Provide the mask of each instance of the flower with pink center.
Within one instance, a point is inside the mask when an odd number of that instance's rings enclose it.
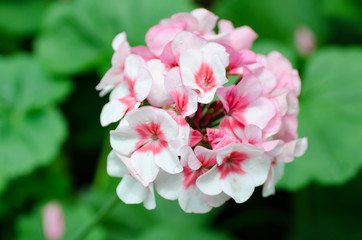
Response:
[[[165,87],[170,95],[174,102],[173,104],[168,107],[172,110],[168,111],[168,112],[173,119],[175,120],[179,127],[179,134],[177,138],[174,142],[174,147],[178,153],[181,148],[186,145],[189,145],[190,139],[190,126],[184,118],[191,115],[197,110],[197,94],[192,90],[184,86],[181,79],[179,67],[173,67],[167,74],[165,81]]]
[[[108,158],[107,169],[109,175],[123,178],[117,188],[118,197],[126,203],[143,203],[147,209],[155,208],[154,185],[160,195],[167,199],[178,199],[181,208],[186,212],[204,213],[232,198],[238,203],[246,201],[251,195],[256,187],[263,184],[263,197],[274,193],[274,186],[282,175],[284,164],[303,154],[307,146],[306,139],[298,139],[297,131],[299,106],[300,80],[298,73],[287,59],[277,52],[271,52],[268,56],[258,55],[249,49],[258,35],[248,26],[234,27],[228,20],[219,20],[217,33],[214,29],[218,20],[217,16],[205,9],[196,9],[188,13],[178,13],[150,28],[146,35],[146,46],[130,47],[124,33],[117,35],[111,44],[115,52],[112,58],[112,67],[104,76],[97,88],[103,95],[111,90],[110,101],[104,107],[101,114],[101,122],[103,126],[119,121],[119,125],[111,134],[112,151]],[[236,83],[230,86],[225,86],[230,79]]]
[[[201,50],[188,50],[182,53],[180,57],[180,67],[182,79],[185,86],[195,90],[198,94],[198,102],[206,104],[211,102],[213,100],[216,90],[228,81],[225,69],[228,65],[228,55],[226,52],[224,47],[216,43],[207,43]]]
[[[166,111],[150,107],[142,107],[142,108],[134,110],[125,115],[125,119],[128,125],[124,124],[113,131],[111,131],[111,144],[114,150],[120,154],[126,156],[130,156],[131,165],[135,172],[143,181],[146,185],[154,181],[158,173],[160,168],[169,173],[174,174],[182,171],[182,167],[174,148],[171,145],[178,135],[178,125],[169,115]]]
[[[217,155],[217,164],[209,171],[198,178],[196,182],[197,185],[202,192],[208,195],[217,195],[223,192],[234,199],[238,203],[245,202],[252,194],[255,187],[263,184],[267,178],[270,162],[269,158],[264,153],[263,148],[259,148],[249,144],[239,144],[235,143],[219,151]]]
[[[186,146],[181,150],[181,160],[183,167],[183,172],[176,175],[173,175],[164,173],[156,179],[155,185],[157,190],[160,195],[170,200],[177,199],[181,207],[185,212],[204,213],[210,211],[214,207],[218,207],[231,197],[223,193],[214,196],[210,196],[202,193],[196,185],[196,180],[210,169],[209,168],[216,164],[216,156],[217,152],[198,146],[193,151],[190,147]]]
[[[234,128],[243,128],[247,125],[253,124],[263,129],[273,117],[276,112],[274,105],[269,99],[262,96],[262,89],[260,83],[256,77],[252,75],[247,75],[236,85],[232,85],[227,87],[221,88],[217,91],[217,95],[223,104],[227,114],[221,122],[219,127],[232,133]]]
[[[126,59],[125,63],[125,67],[123,79],[114,90],[110,93],[110,100],[103,108],[101,114],[101,122],[102,126],[106,126],[111,123],[118,121],[123,117],[126,112],[133,109],[138,108],[139,104],[146,98],[150,91],[152,84],[152,79],[150,74],[146,68],[146,64],[144,60],[140,57],[136,55],[129,55]]]

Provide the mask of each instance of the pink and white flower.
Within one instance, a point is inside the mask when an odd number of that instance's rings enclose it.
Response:
[[[216,152],[199,146],[192,150],[191,147],[186,146],[182,149],[181,160],[183,167],[183,172],[175,175],[163,173],[161,177],[156,180],[156,188],[159,194],[167,199],[173,200],[177,199],[182,209],[186,212],[201,213],[205,213],[209,211],[214,207],[218,207],[231,197],[223,193],[214,196],[210,196],[202,193],[196,185],[196,180],[202,175],[208,171],[210,167],[216,164]]]
[[[177,200],[184,212],[204,213],[232,198],[239,204],[250,198],[255,188],[263,184],[263,196],[274,194],[276,182],[282,177],[285,163],[289,163],[304,153],[307,146],[306,138],[298,138],[297,132],[299,107],[298,97],[300,93],[301,83],[298,73],[287,59],[275,51],[266,56],[258,55],[249,49],[258,35],[249,26],[235,27],[227,20],[218,20],[217,16],[205,9],[200,8],[187,13],[178,13],[150,28],[146,35],[146,46],[129,47],[125,33],[119,33],[111,43],[114,51],[111,68],[104,76],[96,88],[101,91],[101,96],[111,91],[109,101],[104,107],[101,114],[101,124],[105,126],[113,122],[120,122],[117,128],[110,133],[112,150],[108,158],[107,169],[109,175],[123,178],[117,188],[117,194],[122,201],[129,204],[142,203],[149,209],[155,208],[154,186],[159,194],[166,199]],[[228,85],[230,75],[233,84]],[[218,32],[214,30],[218,21]]]
[[[182,167],[174,148],[171,146],[171,142],[175,140],[178,135],[178,124],[170,117],[168,113],[163,110],[150,107],[144,107],[131,111],[125,116],[128,126],[121,126],[111,132],[111,144],[114,150],[120,154],[125,156],[129,156],[132,168],[135,170],[135,175],[138,175],[142,179],[146,186],[155,180],[160,168],[169,173],[174,174],[182,171]]]
[[[125,61],[125,68],[123,78],[116,88],[111,92],[110,97],[110,101],[103,107],[101,115],[101,123],[103,127],[113,122],[119,121],[125,114],[125,113],[138,107],[141,102],[147,97],[150,91],[152,84],[152,79],[150,74],[146,68],[146,64],[144,60],[140,57],[136,55],[129,55]]]
[[[223,192],[234,199],[238,203],[242,203],[249,199],[253,192],[255,187],[263,184],[267,177],[270,161],[264,153],[263,148],[259,148],[248,144],[240,144],[234,143],[218,152],[217,157],[217,164],[209,171],[197,179],[196,183],[200,190],[204,193],[212,196],[217,195]]]
[[[225,69],[229,63],[228,56],[224,47],[216,43],[210,42],[199,50],[190,49],[182,53],[180,57],[180,67],[183,84],[188,87],[197,91],[198,95],[198,102],[203,103],[209,103],[213,100],[216,90],[228,81]]]

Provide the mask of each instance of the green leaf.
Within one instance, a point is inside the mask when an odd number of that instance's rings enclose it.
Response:
[[[47,0],[18,0],[16,1],[6,0],[0,2],[0,29],[10,34],[18,36],[22,36],[29,35],[35,32],[39,28],[41,18],[47,7],[51,1]]]
[[[82,225],[83,224],[93,217],[95,213],[91,209],[90,207],[83,203],[73,204],[73,205],[67,203],[61,204],[64,216],[65,228],[63,237],[61,239],[65,240],[70,239],[76,235]],[[20,240],[24,240],[29,239],[29,235],[33,239],[45,240],[46,239],[43,233],[42,220],[41,211],[41,207],[37,207],[33,212],[27,215],[20,217],[16,224],[17,232],[18,234],[16,239]],[[88,240],[101,240],[106,239],[104,230],[100,226],[96,226],[87,236],[85,239]]]
[[[362,208],[360,207],[362,200],[361,190],[362,178],[361,173],[358,177],[342,187],[335,187],[325,188],[312,186],[296,194],[297,199],[302,194],[304,201],[296,205],[298,207],[303,209],[297,209],[296,221],[296,225],[291,232],[289,239],[292,240],[302,240],[307,239],[311,240],[328,239],[360,239],[362,235],[361,223],[362,221]]]
[[[0,167],[0,185],[4,185],[8,180],[28,173],[32,171],[37,167],[48,163],[53,159],[59,151],[60,147],[66,136],[66,124],[63,116],[55,106],[60,101],[64,99],[70,91],[71,87],[70,82],[63,79],[53,78],[42,70],[41,66],[33,60],[30,56],[24,55],[18,55],[11,57],[1,57],[0,60]]]
[[[325,23],[320,13],[320,9],[318,1],[310,0],[299,1],[295,0],[256,0],[250,1],[242,0],[218,0],[212,10],[221,18],[229,20],[236,26],[248,25],[255,30],[262,40],[266,37],[278,40],[284,43],[293,43],[294,30],[301,25],[308,25],[315,33],[323,34],[325,30]]]
[[[345,183],[356,175],[362,166],[362,150],[360,146],[362,141],[362,98],[361,89],[362,85],[361,76],[362,48],[354,47],[350,48],[329,48],[321,50],[314,55],[307,64],[303,77],[302,94],[300,100],[299,135],[308,137],[308,149],[304,156],[285,166],[285,175],[279,185],[285,189],[296,190],[301,188],[312,182],[327,185],[336,185]]]
[[[56,73],[69,74],[78,73],[96,67],[103,71],[106,65],[110,66],[110,59],[113,52],[111,45],[112,39],[119,33],[125,31],[128,39],[132,46],[139,44],[144,44],[145,34],[150,27],[156,24],[163,18],[170,17],[173,13],[185,11],[189,11],[194,7],[190,0],[178,0],[174,1],[162,0],[106,0],[102,1],[92,0],[77,0],[66,3],[60,2],[53,5],[45,17],[41,33],[35,44],[35,50],[37,55],[48,68]]]

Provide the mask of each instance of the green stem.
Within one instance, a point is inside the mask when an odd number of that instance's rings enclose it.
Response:
[[[116,205],[119,201],[118,197],[116,195],[105,205],[104,205],[88,223],[82,227],[80,231],[72,238],[70,239],[75,240],[80,240],[85,239],[86,236],[93,230],[95,226],[101,222],[111,211]]]

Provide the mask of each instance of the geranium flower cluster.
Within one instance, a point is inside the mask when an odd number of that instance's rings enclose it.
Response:
[[[297,71],[293,69],[289,61],[276,51],[266,56],[256,54],[249,49],[257,35],[249,26],[234,28],[230,21],[224,20],[217,21],[218,17],[204,9],[196,9],[189,13],[178,13],[154,26],[147,32],[145,40],[147,46],[130,47],[125,33],[117,34],[112,43],[113,50],[112,65],[97,87],[103,95],[110,92],[109,102],[105,105],[101,113],[101,124],[105,126],[113,122],[119,122],[118,127],[110,133],[110,141],[113,149],[108,157],[107,170],[109,175],[122,178],[117,190],[118,197],[126,203],[143,203],[146,208],[151,209],[155,208],[154,187],[162,197],[172,200],[177,199],[184,212],[204,213],[232,198],[238,203],[248,200],[257,186],[263,185],[263,196],[268,196],[274,193],[274,185],[282,177],[284,164],[303,154],[307,146],[306,138],[297,139],[297,130],[298,98],[301,83]],[[218,23],[218,32],[213,31]]]

